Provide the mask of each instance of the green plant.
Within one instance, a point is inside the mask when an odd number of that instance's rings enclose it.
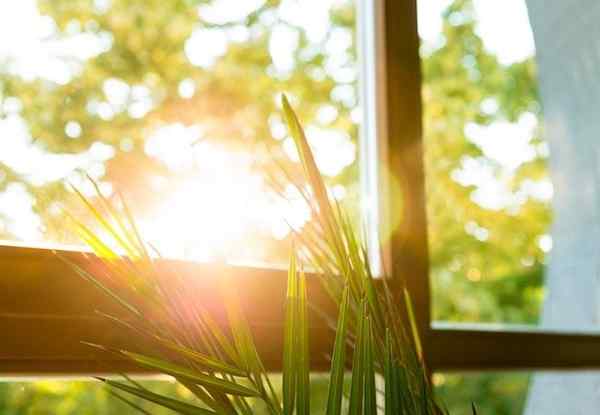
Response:
[[[123,381],[101,378],[117,398],[135,407],[128,395],[139,397],[182,414],[254,414],[260,404],[272,415],[309,414],[310,357],[308,347],[308,301],[306,291],[306,279],[298,258],[315,269],[321,284],[339,307],[326,411],[327,415],[350,414],[441,414],[445,412],[434,399],[421,353],[421,349],[408,293],[398,299],[386,285],[385,278],[377,285],[370,270],[366,251],[341,208],[330,199],[299,121],[284,95],[282,102],[284,115],[299,154],[306,183],[295,182],[315,218],[309,229],[300,236],[289,264],[284,341],[282,400],[271,382],[255,346],[249,325],[245,319],[236,295],[230,288],[223,292],[228,324],[224,330],[202,305],[189,300],[183,284],[176,277],[167,284],[161,278],[149,246],[143,242],[126,204],[119,210],[98,192],[100,202],[97,207],[76,190],[99,224],[105,238],[72,217],[77,232],[101,260],[102,268],[90,271],[70,261],[80,275],[93,283],[125,308],[130,318],[106,317],[126,327],[142,339],[150,339],[155,346],[150,353],[113,349],[104,345],[90,345],[130,360],[145,368],[171,376],[198,399],[185,401],[157,394],[125,375]],[[351,369],[350,391],[344,402],[344,380],[346,369]],[[379,375],[384,381],[384,390],[377,390],[376,379]],[[123,259],[113,244],[126,254]]]

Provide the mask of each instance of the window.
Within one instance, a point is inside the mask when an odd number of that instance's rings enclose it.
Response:
[[[3,141],[1,161],[0,237],[29,245],[44,242],[71,244],[79,241],[64,223],[64,209],[86,218],[68,182],[90,197],[96,192],[86,175],[96,181],[102,192],[112,199],[120,191],[131,204],[141,230],[165,257],[202,261],[223,258],[230,262],[282,264],[287,262],[289,241],[288,223],[299,230],[308,219],[305,205],[286,188],[280,190],[290,199],[289,203],[269,189],[266,167],[274,159],[281,163],[294,164],[295,154],[278,109],[278,95],[286,90],[306,121],[322,171],[328,177],[337,198],[358,205],[358,132],[359,118],[353,2],[331,0],[323,3],[313,2],[300,12],[298,3],[287,1],[270,4],[256,0],[239,9],[227,1],[198,2],[196,6],[179,1],[149,3],[91,2],[80,5],[58,2],[28,1],[19,6],[5,5],[3,35],[15,42],[4,42],[2,80],[2,133],[12,139]]]
[[[428,219],[432,320],[430,332],[430,364],[437,370],[541,369],[525,382],[517,375],[503,373],[468,377],[439,376],[454,385],[460,384],[489,398],[512,375],[524,413],[568,413],[574,406],[581,410],[594,403],[597,372],[552,372],[551,369],[589,369],[596,366],[595,356],[586,354],[597,348],[595,231],[597,191],[595,132],[590,109],[597,100],[592,80],[596,55],[595,34],[590,34],[592,8],[581,7],[565,16],[563,6],[533,1],[484,2],[486,1],[418,2],[423,78],[422,88]],[[495,411],[511,413],[517,410],[497,407]]]
[[[39,118],[39,124],[30,135],[43,137],[50,152],[56,150],[50,136],[54,130],[69,147],[68,152],[90,151],[92,162],[91,171],[98,173],[99,184],[109,190],[103,178],[111,171],[94,162],[94,157],[104,157],[112,161],[124,154],[126,158],[140,143],[140,137],[134,135],[146,131],[147,137],[140,156],[152,171],[166,171],[170,164],[174,169],[155,183],[170,191],[170,184],[182,179],[189,154],[183,146],[174,155],[164,146],[178,136],[184,143],[194,144],[205,135],[221,138],[235,136],[253,142],[253,134],[273,135],[285,141],[285,136],[279,133],[281,120],[277,120],[272,91],[266,95],[262,94],[264,86],[260,81],[273,80],[273,84],[292,91],[301,106],[304,119],[316,120],[314,131],[335,130],[336,134],[329,132],[336,150],[343,149],[335,160],[344,162],[331,170],[343,174],[330,180],[347,202],[355,205],[361,188],[368,227],[372,230],[373,239],[369,241],[375,263],[386,268],[392,274],[391,286],[398,288],[405,282],[411,292],[418,313],[418,322],[429,367],[437,374],[453,371],[584,369],[598,366],[600,362],[600,336],[573,330],[595,328],[591,324],[584,327],[575,326],[580,315],[570,316],[570,320],[556,321],[556,311],[562,313],[566,306],[564,302],[552,303],[550,296],[545,310],[548,314],[541,327],[521,326],[517,327],[503,324],[485,325],[479,323],[529,323],[535,321],[541,310],[542,296],[534,290],[534,317],[530,320],[515,318],[481,318],[475,313],[476,318],[465,318],[459,311],[456,318],[448,318],[440,310],[438,301],[444,300],[440,280],[445,271],[459,273],[473,284],[481,280],[483,271],[476,261],[459,264],[452,263],[456,255],[466,253],[459,245],[442,268],[431,268],[431,282],[429,262],[437,251],[435,239],[444,235],[430,235],[428,246],[426,208],[430,209],[431,220],[435,221],[426,197],[426,180],[431,173],[423,168],[423,143],[426,152],[435,150],[431,142],[423,142],[422,118],[425,112],[425,135],[430,134],[435,126],[427,122],[427,112],[432,111],[431,98],[427,96],[427,82],[435,68],[425,67],[427,57],[439,50],[444,45],[422,42],[420,47],[417,26],[417,0],[390,1],[380,0],[374,3],[360,2],[357,15],[352,4],[344,2],[315,2],[329,5],[329,12],[335,11],[335,25],[344,27],[327,30],[323,50],[311,48],[311,28],[294,29],[295,25],[313,24],[313,15],[308,23],[294,21],[294,12],[290,10],[292,22],[278,23],[278,17],[269,12],[270,3],[258,4],[241,17],[235,17],[245,24],[218,21],[219,12],[213,7],[200,8],[202,17],[211,24],[201,29],[194,29],[182,14],[182,24],[170,27],[184,52],[170,56],[162,56],[163,47],[141,54],[136,65],[154,65],[156,73],[128,75],[116,73],[94,88],[95,97],[82,97],[69,88],[71,74],[82,70],[81,59],[96,60],[100,68],[105,65],[118,72],[121,56],[116,56],[114,61],[102,62],[102,48],[139,41],[129,26],[148,24],[136,20],[124,21],[109,19],[107,7],[112,7],[110,2],[95,1],[89,12],[95,17],[90,22],[74,23],[69,13],[65,11],[64,20],[55,22],[71,38],[61,40],[61,48],[94,40],[96,49],[85,47],[86,56],[65,66],[49,66],[43,76],[53,76],[51,89],[40,78],[36,65],[26,66],[28,78],[7,76],[3,79],[2,110],[6,121],[14,113],[24,111],[25,116]],[[110,341],[127,343],[128,338],[93,315],[94,308],[111,308],[104,297],[81,281],[47,249],[7,245],[0,248],[0,325],[3,333],[11,333],[7,340],[0,344],[0,361],[3,374],[69,374],[132,370],[117,361],[99,361],[78,341],[83,338],[98,342]],[[585,100],[591,92],[581,87],[582,79],[591,79],[593,72],[589,63],[593,61],[580,38],[576,37],[560,39],[563,50],[573,53],[570,62],[575,70],[563,74],[558,68],[572,68],[553,59],[549,51],[552,40],[551,18],[542,16],[542,2],[529,1],[533,31],[538,47],[541,99],[544,109],[544,117],[554,129],[539,133],[556,146],[560,146],[560,140],[584,132],[591,134],[586,128],[595,118]],[[244,300],[250,320],[254,322],[260,347],[270,368],[278,369],[281,346],[281,313],[285,281],[281,272],[275,268],[236,266],[246,296]],[[564,156],[557,168],[572,173],[567,181],[555,183],[554,198],[563,195],[558,217],[570,220],[557,219],[560,236],[568,232],[569,225],[597,227],[594,214],[595,176],[586,176],[595,161],[595,152],[586,153],[585,147],[566,148],[583,155],[571,158]],[[441,125],[442,133],[445,128],[459,128],[460,135],[469,136],[468,144],[471,157],[459,162],[472,163],[482,153],[489,159],[484,146],[477,137],[490,124],[499,120],[494,118],[500,105],[497,100],[513,97],[515,91],[501,89],[505,95],[471,98],[451,96],[460,106],[467,100],[478,104],[476,109],[468,109],[469,131],[465,130],[465,119],[459,120],[457,125]],[[145,176],[136,170],[136,174],[126,175],[130,189],[141,192],[138,200],[149,198],[160,199],[158,209],[165,209],[173,217],[164,223],[149,216],[149,229],[156,225],[159,229],[172,228],[181,223],[188,223],[187,216],[183,222],[177,209],[183,206],[188,210],[189,178],[184,178],[182,188],[175,188],[167,207],[161,207],[162,195],[152,189],[153,184],[140,182]],[[46,185],[48,194],[67,194],[63,190],[34,180],[46,180],[30,166],[11,166],[9,162],[0,158],[0,167],[9,166],[2,178],[4,201],[0,206],[18,206],[14,200],[26,201],[19,209],[35,213],[32,200],[22,197],[28,186],[23,185],[9,188],[6,184],[15,181],[9,174],[14,171],[31,178],[33,186]],[[470,47],[481,49],[480,38],[473,30],[472,2],[458,0],[453,2],[446,2],[450,8],[446,17],[455,36],[469,36]],[[543,266],[552,241],[549,235],[550,218],[545,218],[544,225],[525,234],[534,239],[536,250],[517,258],[518,268],[513,268],[515,258],[509,258],[509,265],[499,264],[511,270],[531,269],[530,262]],[[526,113],[531,112],[536,118],[540,113],[538,96],[508,105],[514,105],[508,124],[521,123],[524,129],[531,128],[534,120]],[[470,81],[486,75],[474,54],[454,50],[458,55],[448,57],[452,65],[460,65],[461,74]],[[208,124],[213,130],[194,129],[183,123],[173,122],[180,117],[193,117],[189,113],[192,100],[205,114],[235,122]],[[256,260],[274,263],[286,256],[281,242],[274,242],[271,234],[270,246],[275,246],[276,251],[261,248],[262,243],[267,243],[264,237],[256,247],[259,252],[247,252],[234,260]],[[172,261],[172,265],[184,271],[206,276],[202,283],[208,298],[216,283],[211,265],[182,261]],[[459,231],[472,237],[472,244],[478,244],[490,238],[490,227],[480,220],[467,217],[461,219]],[[32,91],[45,91],[50,99],[57,90],[66,92],[59,102],[63,109],[59,114],[46,114],[44,107],[31,107],[28,102],[39,98]],[[222,64],[230,55],[238,59],[248,53],[247,44],[255,41],[259,44],[252,57],[262,64],[272,61],[264,71],[262,66],[249,62],[246,71],[236,71],[236,66]],[[163,77],[174,76],[163,63],[178,59],[188,60],[193,71],[172,83],[162,85]],[[527,142],[526,151],[533,151],[533,157],[520,163],[540,160],[539,171],[547,175],[546,154],[548,150],[542,138]],[[580,235],[572,240],[566,239],[561,242],[567,249],[563,255],[575,255],[580,247],[585,247],[586,259],[595,254],[588,237]],[[153,117],[154,104],[166,97],[153,95],[151,86],[163,86],[165,93],[173,97],[172,107],[159,117]],[[222,153],[218,148],[215,153],[209,153],[208,167],[215,159],[221,160],[217,168],[231,165],[253,167],[243,160],[232,159],[231,152]],[[325,326],[313,326],[318,335],[311,336],[313,347],[328,350],[332,338]],[[579,260],[571,267],[563,268],[564,272],[575,272],[589,279],[594,275],[589,261]],[[529,183],[528,195],[539,191],[543,202],[530,208],[548,209],[548,187],[543,182],[540,189],[536,187],[540,183]],[[104,135],[112,142],[112,151],[102,145],[88,148],[82,145],[89,130],[91,140]],[[172,256],[190,259],[222,254],[220,252],[200,253],[181,247]],[[594,308],[593,281],[579,287],[591,295],[581,302],[583,311]],[[247,199],[228,199],[228,195],[212,194],[219,203],[215,206],[227,205],[239,207]],[[233,81],[256,89],[251,97],[226,88]],[[104,32],[101,24],[93,24],[94,19],[101,19],[104,24],[123,25],[123,32],[111,35]],[[218,231],[230,224],[216,223],[216,237],[234,239],[240,235],[237,228],[232,229],[232,234],[220,235]],[[356,15],[359,59],[351,36],[347,28],[353,25]],[[87,160],[72,161],[71,157],[57,158],[57,169],[74,162],[76,167]],[[194,77],[196,73],[205,74],[214,71],[216,79],[203,83]],[[91,131],[88,122],[92,118],[102,120],[101,129]],[[324,88],[302,89],[301,84],[309,79]],[[570,163],[581,160],[589,167],[583,174]],[[421,2],[419,12],[421,18],[427,14],[431,2]],[[29,94],[20,99],[10,93],[18,86]],[[215,47],[214,51],[202,54],[193,52],[207,44]],[[147,118],[153,122],[147,130],[140,130],[139,120]],[[42,201],[35,205],[35,209],[47,209],[51,213],[55,207]],[[87,114],[85,119],[75,119],[71,113],[77,108]],[[581,184],[585,184],[581,193],[566,193],[566,182],[572,190]],[[61,2],[41,2],[43,7],[60,9]],[[234,98],[242,104],[233,111],[225,104]],[[315,283],[311,288],[313,298],[324,299]],[[477,302],[486,296],[479,285],[474,291]],[[562,89],[552,90],[553,82],[570,82]],[[17,62],[7,62],[6,74],[16,70]],[[117,126],[125,134],[114,137],[107,137]],[[37,228],[32,230],[30,220],[21,232],[34,234]],[[525,71],[533,70],[529,62],[513,69]],[[383,249],[381,253],[373,249],[379,240],[383,241]],[[455,122],[455,116],[445,111],[447,123]],[[359,145],[356,140],[361,126],[364,139]],[[45,30],[54,31],[52,23],[44,20]],[[295,45],[296,55],[288,56],[290,45]],[[292,69],[299,61],[304,66],[295,73]],[[266,147],[252,147],[254,151],[264,151],[268,155]],[[324,357],[322,361],[312,362],[318,367],[327,363]],[[165,238],[167,248],[171,246],[173,238]],[[441,42],[453,42],[455,38],[441,38]],[[214,248],[218,241],[210,240],[209,248]],[[441,317],[450,320],[442,323],[434,321]],[[153,33],[157,41],[163,41],[159,33]],[[560,249],[559,240],[555,240],[555,252]],[[430,300],[430,284],[433,289],[433,304]],[[56,226],[56,233],[60,234],[62,223]],[[360,94],[362,110],[356,104]],[[355,160],[357,155],[361,160],[360,169]],[[3,231],[17,233],[10,226]],[[237,183],[238,175],[227,180]],[[541,288],[541,277],[538,276],[537,288]],[[596,314],[592,313],[585,318],[593,320]],[[248,143],[228,143],[242,147]],[[1,211],[2,215],[11,215],[12,211]],[[35,339],[44,338],[43,347]],[[507,83],[514,89],[522,85]],[[274,50],[287,51],[279,56]],[[495,78],[489,82],[502,82],[502,74],[499,81]],[[436,68],[444,72],[453,68]],[[503,131],[510,135],[512,130],[508,128]],[[524,247],[533,242],[528,238]],[[262,124],[264,119],[270,120],[267,125]],[[569,210],[577,214],[564,215]],[[587,222],[577,222],[582,216]],[[358,89],[358,75],[362,81]],[[479,199],[479,207],[486,203]],[[276,224],[269,231],[278,230]],[[37,152],[47,150],[35,147]],[[66,292],[70,301],[64,301]],[[160,20],[160,13],[153,17]],[[150,206],[141,201],[141,206]],[[460,176],[455,181],[460,184]],[[29,89],[24,88],[33,82]]]
[[[111,307],[56,257],[50,249],[61,249],[74,260],[80,256],[76,238],[65,220],[65,210],[85,222],[92,217],[82,207],[69,183],[94,201],[94,180],[102,194],[118,203],[120,191],[136,216],[141,231],[174,266],[189,274],[202,275],[207,295],[214,292],[215,271],[207,262],[225,259],[248,287],[246,291],[267,348],[277,348],[279,317],[286,283],[281,265],[289,260],[290,233],[288,223],[300,233],[310,218],[300,195],[295,196],[288,185],[278,189],[286,198],[269,189],[274,160],[293,168],[298,160],[278,109],[280,92],[285,91],[298,109],[311,136],[318,163],[338,200],[350,207],[359,205],[359,131],[361,113],[358,97],[358,65],[354,33],[356,14],[354,2],[341,0],[312,1],[304,7],[295,1],[251,1],[238,8],[236,1],[93,1],[79,3],[40,0],[0,6],[2,38],[14,40],[0,42],[0,132],[11,139],[0,142],[0,239],[0,260],[2,269],[0,319],[10,338],[0,346],[3,373],[82,373],[117,369],[114,362],[95,362],[86,347],[78,344],[83,338],[128,341],[94,316],[94,309]],[[36,340],[42,333],[49,347],[42,349]],[[272,365],[277,365],[278,354],[273,350]]]

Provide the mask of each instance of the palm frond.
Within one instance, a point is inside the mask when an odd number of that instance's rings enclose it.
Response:
[[[283,96],[282,105],[284,116],[300,157],[300,168],[304,179],[281,168],[284,180],[269,174],[276,191],[283,196],[286,181],[295,185],[311,210],[312,219],[300,230],[292,230],[296,244],[290,259],[285,315],[282,391],[275,390],[258,352],[233,279],[222,267],[223,297],[228,324],[220,324],[202,305],[193,302],[183,279],[173,271],[166,283],[156,257],[145,243],[123,198],[119,210],[96,186],[98,206],[76,189],[76,193],[90,212],[97,228],[71,217],[75,232],[86,242],[102,263],[92,271],[82,264],[63,258],[79,274],[124,308],[127,318],[105,315],[109,321],[124,327],[134,335],[152,340],[152,349],[140,352],[117,350],[99,346],[108,353],[116,353],[142,367],[171,376],[192,393],[205,407],[181,399],[163,396],[132,382],[126,383],[102,378],[119,400],[131,405],[137,405],[121,394],[133,395],[181,414],[199,415],[220,414],[254,415],[253,402],[262,401],[270,415],[310,415],[310,391],[309,302],[303,265],[315,268],[321,285],[338,307],[338,316],[328,316],[336,333],[333,347],[326,415],[342,415],[344,403],[344,379],[346,370],[351,369],[350,391],[347,404],[349,415],[375,415],[381,412],[377,402],[376,377],[381,376],[385,383],[383,394],[383,410],[385,414],[437,415],[445,413],[435,400],[429,381],[409,292],[393,293],[385,280],[376,281],[372,274],[365,246],[343,209],[331,200],[302,127],[287,98]],[[348,368],[350,350],[352,363]]]

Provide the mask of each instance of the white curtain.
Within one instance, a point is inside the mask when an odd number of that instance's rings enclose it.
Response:
[[[535,40],[544,120],[544,134],[550,145],[550,163],[554,189],[553,209],[555,214],[552,234],[554,242],[546,279],[547,294],[542,315],[542,328],[562,330],[600,330],[600,177],[600,0],[526,0]],[[526,415],[549,414],[567,415],[600,413],[600,372],[578,373],[539,373],[533,378],[526,406]]]

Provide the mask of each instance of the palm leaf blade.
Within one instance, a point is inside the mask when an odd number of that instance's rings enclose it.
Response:
[[[203,385],[214,388],[224,393],[241,396],[260,396],[257,392],[242,385],[196,371],[153,357],[146,356],[141,354],[127,351],[122,351],[121,353],[140,365],[175,377],[185,379]]]
[[[349,415],[361,415],[362,413],[364,392],[364,370],[365,372],[363,353],[364,348],[366,305],[363,299],[357,320],[358,330],[354,349],[353,358],[352,374],[350,396]]]
[[[297,373],[295,361],[296,361],[296,339],[295,341],[296,331],[298,291],[297,284],[298,278],[296,270],[296,262],[295,253],[292,253],[288,273],[288,282],[286,304],[286,311],[284,335],[283,381],[283,388],[282,392],[283,396],[283,411],[284,415],[292,415],[294,409]]]
[[[345,365],[345,358],[346,344],[349,295],[349,290],[347,286],[343,292],[337,326],[336,333],[330,378],[326,415],[340,415],[342,407],[343,388]]]
[[[298,300],[298,347],[299,359],[297,385],[297,396],[298,400],[297,405],[297,415],[309,415],[310,411],[310,375],[309,342],[308,311],[306,295],[306,275],[301,271],[299,276],[298,289],[299,293]]]
[[[174,399],[146,390],[141,389],[108,379],[100,379],[106,384],[113,388],[118,389],[141,398],[177,412],[177,413],[185,415],[218,415],[216,412],[206,409]]]

